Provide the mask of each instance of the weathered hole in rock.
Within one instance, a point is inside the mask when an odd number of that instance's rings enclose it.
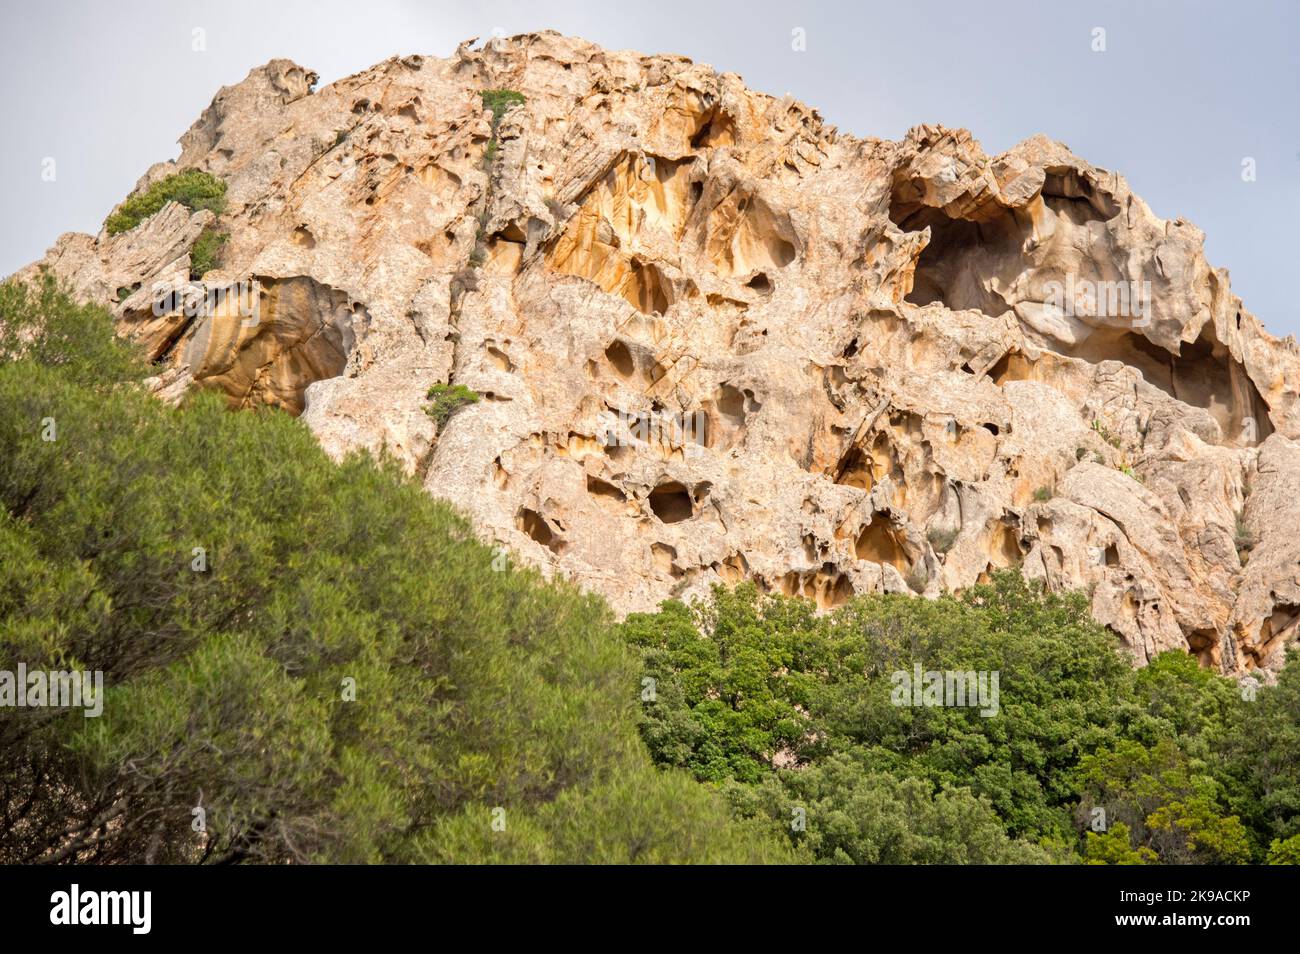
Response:
[[[647,314],[662,314],[668,311],[672,300],[672,287],[659,268],[655,264],[634,259],[630,263],[631,272],[617,289],[622,296],[641,312]]]
[[[605,355],[610,364],[619,375],[624,378],[630,378],[635,374],[636,366],[630,351],[625,343],[620,340],[614,340],[605,350]]]
[[[571,431],[563,439],[554,441],[554,450],[557,456],[577,460],[581,460],[589,456],[600,455],[605,452],[605,445],[597,438],[593,436]]]
[[[1026,233],[1011,212],[983,224],[950,218],[940,210],[927,207],[915,213],[899,226],[910,231],[918,231],[928,227],[931,232],[930,242],[921,253],[914,271],[912,290],[904,297],[907,302],[922,305],[938,302],[953,310],[974,309],[990,315],[998,315],[1008,310],[1008,302],[984,288],[984,280],[996,267],[986,260],[991,255],[1018,255]]]
[[[1300,620],[1300,606],[1291,604],[1281,603],[1275,605],[1272,614],[1263,620],[1254,646],[1246,648],[1259,664],[1263,664],[1277,644],[1285,641]]]
[[[740,582],[747,578],[749,574],[749,565],[742,553],[732,553],[721,562],[712,564],[712,568],[725,582],[733,584]]]
[[[516,517],[516,526],[536,542],[559,554],[564,547],[564,543],[541,516],[535,511],[529,508],[521,508]]]
[[[488,346],[487,351],[490,358],[495,367],[504,372],[513,372],[515,369],[514,365],[507,354],[495,346]]]
[[[1046,205],[1059,214],[1069,216],[1075,224],[1085,224],[1092,221],[1107,221],[1120,213],[1120,208],[1109,193],[1071,167],[1046,167],[1045,180],[1040,195]]]
[[[679,578],[683,575],[681,570],[674,565],[677,555],[675,548],[662,542],[654,542],[651,547],[653,565],[657,572]]]
[[[751,397],[739,388],[724,382],[715,391],[711,397],[702,404],[703,413],[691,417],[698,423],[694,430],[700,432],[693,435],[697,442],[707,447],[726,450],[738,444],[743,438],[746,428],[747,406],[756,404]]]
[[[1017,210],[1001,210],[980,221],[953,218],[940,209],[924,205],[915,185],[909,182],[896,183],[889,212],[891,220],[904,231],[917,232],[929,227],[932,237],[918,259],[913,276],[913,288],[904,300],[919,305],[938,302],[953,310],[973,309],[996,316],[1010,309],[1008,302],[985,286],[990,279],[1001,274],[1019,274],[1036,266],[1025,251],[1034,235],[1033,204]],[[1069,167],[1049,168],[1039,199],[1050,215],[1065,219],[1077,226],[1112,218],[1120,211],[1110,195]]]
[[[896,461],[892,442],[887,432],[882,430],[873,435],[869,448],[859,444],[850,447],[842,454],[834,469],[833,479],[836,484],[855,487],[869,491],[886,476],[890,476],[902,483],[905,477],[902,468]]]
[[[874,475],[870,459],[864,454],[860,448],[855,446],[850,448],[848,452],[842,459],[834,479],[835,483],[870,491],[874,485]]]
[[[608,482],[589,474],[586,478],[586,484],[587,492],[593,496],[620,506],[626,504],[627,497],[619,488]]]
[[[704,115],[702,123],[689,142],[691,148],[698,149],[720,146],[731,145],[735,143],[734,125],[730,116],[719,107],[715,107]]]
[[[644,314],[665,313],[678,296],[673,283],[658,266],[632,253],[640,233],[660,231],[673,241],[680,241],[693,202],[688,184],[691,159],[675,161],[660,157],[623,154],[582,200],[578,212],[569,219],[563,232],[550,246],[546,256],[547,265],[557,271],[590,280],[607,292],[621,296]]]
[[[876,512],[869,523],[861,530],[854,544],[855,554],[858,559],[881,564],[890,564],[901,571],[907,568],[909,562],[901,535],[891,526],[888,516],[880,512]]]
[[[1014,381],[1034,380],[1035,363],[1019,351],[1009,350],[988,371],[989,378],[999,386]]]
[[[796,258],[795,233],[787,215],[776,211],[760,196],[735,188],[709,210],[705,221],[704,252],[724,278],[783,268]]]
[[[1187,635],[1188,651],[1195,656],[1203,667],[1217,668],[1219,661],[1220,639],[1218,633],[1213,629],[1197,629]]]
[[[777,580],[776,590],[788,597],[799,597],[813,601],[820,610],[830,609],[845,603],[853,597],[854,593],[849,577],[843,573],[832,563],[826,562],[817,572],[807,573],[791,570]]]
[[[184,353],[196,383],[223,391],[232,409],[263,405],[279,406],[295,416],[304,410],[304,393],[311,383],[341,375],[354,342],[354,306],[346,294],[305,277],[260,280],[256,315],[246,315],[248,302],[241,303],[236,295],[225,299],[196,326]]]
[[[1018,532],[1013,526],[1004,521],[998,521],[994,526],[987,549],[990,563],[999,568],[1006,568],[1018,566],[1023,558],[1023,552],[1020,545]]]
[[[675,481],[667,481],[654,488],[649,495],[648,501],[653,512],[665,524],[680,522],[688,519],[693,515],[694,506],[690,493],[684,485]]]
[[[1208,411],[1220,426],[1225,441],[1250,444],[1264,440],[1273,430],[1266,405],[1244,368],[1216,338],[1211,325],[1207,324],[1197,341],[1182,344],[1180,355],[1175,355],[1139,334],[1121,329],[1105,328],[1095,330],[1086,340],[1063,353],[1095,363],[1107,360],[1118,360],[1137,370],[1147,382],[1182,403]]]

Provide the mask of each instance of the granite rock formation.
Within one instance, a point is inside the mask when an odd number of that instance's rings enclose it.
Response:
[[[551,32],[461,46],[447,59],[401,56],[320,89],[310,70],[276,59],[221,93],[180,141],[180,158],[151,167],[136,189],[183,168],[206,170],[228,182],[222,267],[189,288],[190,248],[215,216],[173,204],[123,235],[64,235],[43,261],[86,298],[106,303],[160,366],[152,385],[166,398],[196,386],[220,388],[234,407],[271,403],[303,417],[329,453],[385,450],[520,558],[575,579],[627,612],[742,579],[831,608],[856,593],[960,590],[1009,565],[1058,588],[1086,588],[1096,617],[1119,635],[1138,661],[1180,647],[1227,674],[1277,670],[1300,626],[1300,357],[1294,340],[1271,338],[1205,259],[1195,225],[1158,219],[1117,173],[1093,166],[1043,136],[989,158],[967,131],[919,125],[898,142],[844,135],[803,104],[750,91],[739,78],[677,56],[614,52]],[[462,384],[481,396],[439,427],[425,410],[430,385]],[[256,321],[229,306],[186,308],[189,297],[253,281]],[[525,101],[494,116],[481,92],[517,90]]]

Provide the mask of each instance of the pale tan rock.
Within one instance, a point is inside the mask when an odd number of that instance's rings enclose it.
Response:
[[[1094,612],[1142,661],[1177,647],[1226,672],[1276,671],[1299,629],[1300,357],[1295,341],[1271,338],[1203,257],[1203,235],[1188,222],[1158,220],[1118,174],[1092,166],[1043,136],[990,159],[966,131],[919,125],[900,142],[851,138],[826,125],[812,108],[749,91],[741,79],[677,57],[611,51],[548,32],[459,48],[451,58],[396,57],[315,92],[312,72],[277,59],[221,93],[181,140],[181,159],[151,168],[140,187],[182,167],[204,168],[228,181],[223,267],[198,292],[256,280],[262,318],[253,326],[232,312],[191,319],[177,307],[155,315],[148,289],[185,285],[191,245],[212,217],[172,205],[124,236],[64,236],[44,260],[86,297],[107,303],[165,367],[154,384],[169,399],[195,384],[223,389],[234,406],[270,402],[302,416],[331,454],[384,449],[523,560],[574,578],[628,612],[744,578],[833,607],[859,592],[961,590],[1010,565],[1059,588],[1087,588]],[[436,432],[424,395],[434,382],[462,383],[482,396]],[[480,91],[513,88],[527,98],[493,124]]]

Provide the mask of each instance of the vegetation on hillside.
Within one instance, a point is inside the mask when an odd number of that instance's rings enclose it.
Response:
[[[217,395],[197,392],[173,409],[137,386],[148,366],[112,332],[105,309],[75,304],[48,276],[32,287],[0,284],[0,670],[102,670],[107,695],[98,718],[76,709],[0,706],[0,862],[468,862],[1223,863],[1300,861],[1300,661],[1252,696],[1178,652],[1135,671],[1077,594],[1050,594],[1008,571],[962,595],[927,600],[897,595],[858,597],[828,615],[746,583],[688,607],[675,600],[616,625],[602,600],[511,566],[387,459],[329,460],[303,424],[274,409],[230,413]],[[998,673],[996,706],[898,705],[896,675],[920,670]],[[429,397],[444,422],[468,397],[444,385]]]
[[[112,333],[105,310],[74,305],[49,282],[37,290],[0,290],[0,670],[101,670],[107,692],[101,716],[87,719],[80,709],[0,708],[0,861],[192,862],[775,861],[794,854],[760,822],[731,821],[723,800],[682,773],[654,769],[636,732],[640,672],[600,600],[500,563],[460,517],[403,476],[394,464],[358,455],[333,464],[301,423],[275,410],[231,414],[217,395],[200,393],[173,409],[131,385],[143,365]]]
[[[631,615],[621,626],[626,639],[642,650],[644,675],[655,691],[643,705],[642,734],[657,763],[688,771],[726,794],[739,818],[767,818],[782,825],[792,842],[823,861],[860,863],[1053,861],[1199,863],[1283,862],[1294,858],[1300,834],[1300,665],[1293,660],[1278,681],[1248,701],[1232,681],[1206,671],[1186,653],[1169,652],[1136,671],[1118,651],[1113,636],[1090,618],[1082,594],[1051,595],[1008,570],[986,585],[931,601],[896,595],[863,597],[820,617],[806,601],[762,594],[751,584],[715,589],[711,600],[691,607],[668,601],[658,613]],[[977,707],[896,705],[894,675],[919,665],[922,670],[998,673],[999,700],[992,716]]]
[[[524,95],[518,91],[507,89],[486,89],[479,92],[484,107],[490,110],[492,114],[490,138],[484,154],[484,168],[490,167],[496,156],[498,149],[498,128],[501,120],[507,111],[526,102]]]

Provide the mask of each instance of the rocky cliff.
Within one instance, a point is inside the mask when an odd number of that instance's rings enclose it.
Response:
[[[546,33],[459,47],[449,59],[403,56],[318,90],[313,72],[279,59],[222,91],[182,139],[179,159],[150,168],[137,190],[183,168],[203,169],[228,183],[221,268],[203,276],[206,289],[256,281],[256,321],[227,308],[187,308],[191,248],[215,215],[171,204],[127,233],[63,236],[43,261],[87,298],[105,303],[159,364],[155,388],[172,398],[197,385],[222,389],[234,407],[271,403],[301,416],[331,453],[384,448],[499,542],[545,570],[569,575],[627,612],[742,578],[831,607],[860,592],[960,590],[1009,565],[1058,588],[1086,588],[1096,617],[1120,636],[1139,662],[1174,646],[1227,673],[1275,670],[1300,629],[1300,358],[1294,340],[1271,338],[1202,255],[1203,234],[1188,222],[1159,220],[1117,173],[1090,165],[1043,136],[989,158],[966,131],[919,125],[900,142],[846,136],[802,103],[751,92],[739,78],[677,56],[641,56]],[[425,392],[440,381],[471,388],[480,399],[436,424]],[[490,89],[518,91],[493,113],[481,95]]]

